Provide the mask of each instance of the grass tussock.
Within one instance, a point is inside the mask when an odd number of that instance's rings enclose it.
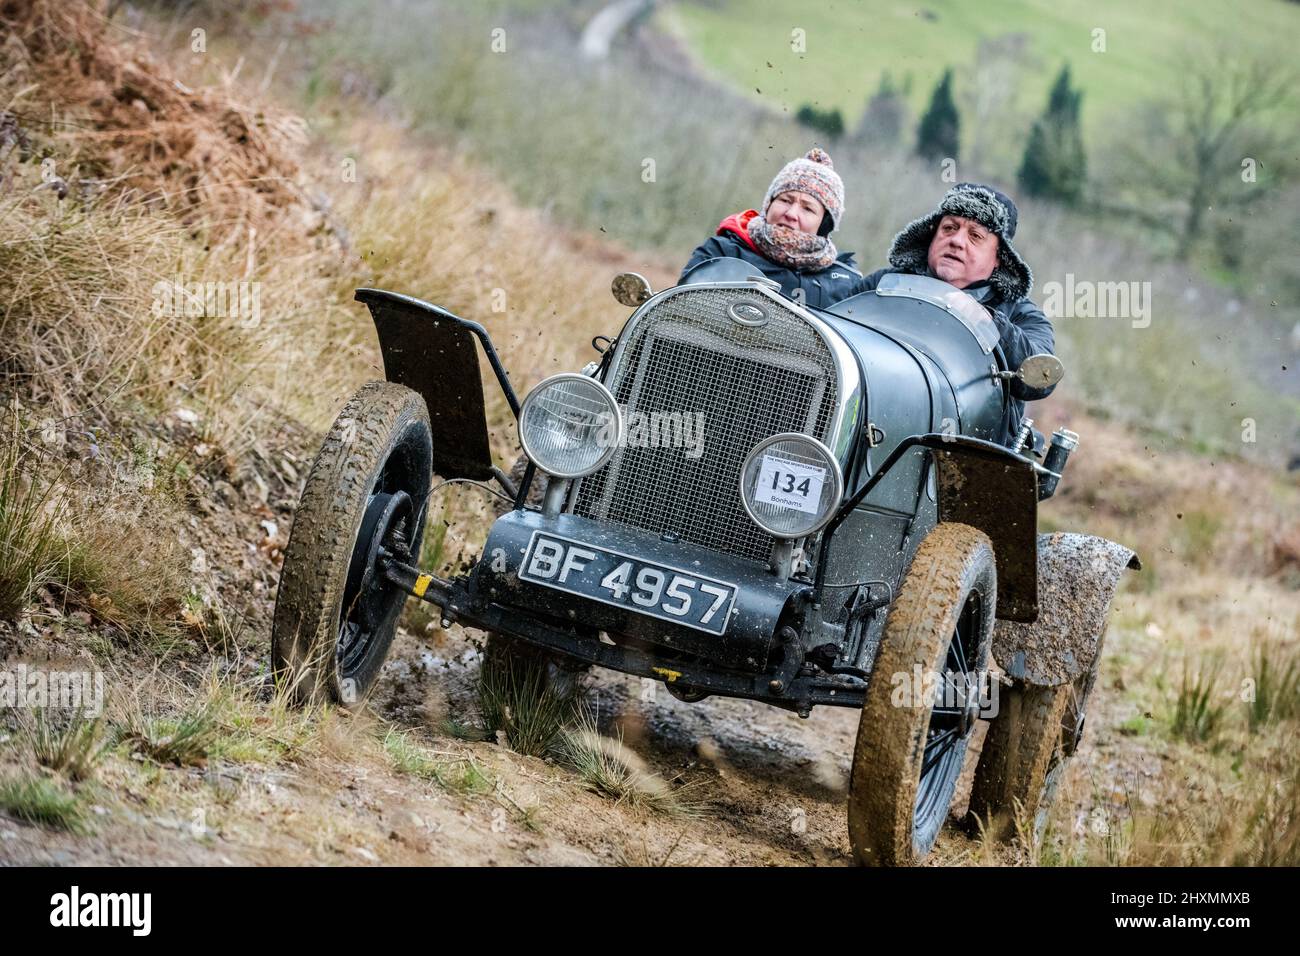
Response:
[[[559,750],[560,758],[576,771],[590,789],[612,799],[617,803],[674,817],[696,818],[706,815],[707,805],[689,784],[674,788],[646,766],[643,760],[625,746],[621,730],[613,737],[600,734],[595,715],[583,708],[574,725],[565,732]]]
[[[1220,681],[1222,666],[1220,661],[1211,661],[1193,671],[1188,662],[1184,663],[1182,679],[1176,695],[1170,728],[1172,734],[1189,742],[1214,744],[1221,730],[1228,710],[1227,705],[1219,700],[1222,696]]]
[[[114,704],[113,720],[120,728],[120,740],[127,748],[165,766],[203,766],[212,761],[274,766],[319,755],[348,755],[364,737],[366,720],[323,706],[299,707],[285,691],[265,691],[261,684],[235,680],[212,667],[194,686],[156,673],[122,694]]]
[[[123,739],[135,751],[161,764],[180,766],[204,766],[211,751],[215,748],[218,736],[218,728],[214,713],[206,706],[171,717],[161,717],[141,720],[127,726]]]
[[[542,810],[540,803],[523,807],[508,794],[502,778],[494,776],[469,754],[433,750],[415,741],[409,733],[390,727],[381,740],[383,750],[394,770],[402,774],[435,783],[445,791],[465,797],[489,795],[521,825],[530,831],[540,833],[543,829],[541,820]]]
[[[585,707],[575,687],[571,692],[549,677],[544,665],[528,654],[509,655],[500,650],[485,655],[478,683],[478,700],[484,728],[518,753],[553,758],[575,771],[588,788],[619,803],[672,816],[695,817],[705,814],[706,805],[689,785],[672,788],[624,744],[621,733],[612,738],[601,734],[594,714]]]
[[[502,653],[485,655],[477,686],[479,711],[486,731],[501,736],[512,751],[531,756],[547,756],[557,750],[568,728],[580,714],[575,694],[561,688],[549,678],[545,665],[537,663],[533,658]]]
[[[56,500],[51,498],[50,485],[37,475],[32,456],[25,452],[17,415],[0,417],[0,427],[4,432],[0,456],[0,620],[14,619],[29,602],[38,588],[57,577],[60,568],[58,527],[60,515]]]
[[[40,765],[73,781],[79,782],[91,779],[98,764],[114,742],[111,735],[105,735],[105,724],[101,717],[89,718],[76,714],[69,720],[57,723],[43,710],[35,714],[28,732],[34,757]]]
[[[57,781],[35,774],[23,774],[0,782],[0,809],[21,820],[81,834],[89,833],[90,827],[84,801]]]
[[[1274,644],[1260,644],[1252,655],[1250,685],[1251,693],[1247,698],[1247,714],[1249,729],[1255,733],[1270,724],[1294,720],[1300,716],[1300,657],[1295,648]]]
[[[402,774],[433,782],[449,791],[462,794],[485,794],[493,791],[496,785],[494,779],[471,756],[432,750],[414,741],[409,734],[391,727],[382,738],[382,746],[393,767]]]

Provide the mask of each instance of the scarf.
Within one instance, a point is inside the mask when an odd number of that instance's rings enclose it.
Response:
[[[835,246],[829,237],[804,233],[786,226],[769,224],[761,215],[756,215],[748,221],[748,235],[759,252],[773,262],[797,272],[816,272],[827,268],[835,262],[838,254]]]

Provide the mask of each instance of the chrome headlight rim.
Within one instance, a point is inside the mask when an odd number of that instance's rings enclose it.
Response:
[[[761,530],[779,540],[798,540],[815,534],[824,528],[834,517],[843,498],[844,490],[843,472],[837,458],[827,445],[815,437],[802,432],[786,432],[771,436],[757,444],[746,457],[740,471],[738,491],[743,508],[750,518]],[[794,534],[770,528],[755,512],[751,506],[745,487],[746,479],[751,463],[770,447],[782,441],[802,441],[816,448],[823,456],[828,465],[833,486],[832,504],[815,524]]]
[[[598,380],[578,372],[561,372],[549,376],[537,383],[522,402],[516,422],[520,444],[529,461],[550,477],[566,480],[578,479],[593,473],[606,465],[622,443],[624,432],[624,420],[622,411],[608,387]],[[605,447],[595,463],[583,470],[562,472],[547,467],[538,457],[530,446],[523,425],[527,412],[536,399],[550,387],[561,381],[575,381],[595,388],[605,401],[615,424],[616,440]]]

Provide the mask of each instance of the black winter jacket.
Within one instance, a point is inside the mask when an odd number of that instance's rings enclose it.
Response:
[[[1007,303],[999,298],[990,288],[982,302],[991,313],[1000,333],[1000,346],[1009,369],[1014,370],[1030,355],[1038,353],[1054,354],[1054,333],[1050,321],[1036,305],[1026,298]],[[1004,410],[1001,442],[1008,445],[1018,432],[1024,416],[1024,402],[1046,398],[1056,386],[1043,389],[1033,388],[1018,379],[1012,379],[1009,388],[1011,399]],[[888,268],[873,272],[854,283],[847,295],[874,290],[883,276],[900,270]],[[980,288],[967,289],[979,298]]]
[[[798,272],[773,262],[753,249],[731,232],[712,236],[694,250],[682,273],[680,281],[696,266],[715,258],[738,258],[755,265],[769,278],[778,281],[784,294],[799,302],[800,296],[795,290],[802,290],[802,303],[810,307],[821,309],[847,296],[854,283],[863,281],[864,277],[854,264],[852,252],[841,253],[834,264],[819,272]]]

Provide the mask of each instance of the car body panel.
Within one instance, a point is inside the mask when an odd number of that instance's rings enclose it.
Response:
[[[516,414],[519,407],[484,328],[418,299],[378,289],[357,289],[356,299],[368,305],[377,331],[387,380],[409,387],[423,397],[429,412],[434,452],[434,472],[443,478],[487,479],[494,475],[476,338],[485,350]]]

